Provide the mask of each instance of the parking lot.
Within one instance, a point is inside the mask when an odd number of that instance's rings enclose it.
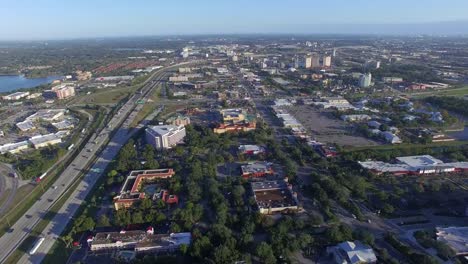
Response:
[[[320,142],[327,143],[333,143],[342,146],[373,146],[380,144],[377,142],[354,134],[353,127],[347,124],[333,115],[331,110],[316,109],[311,106],[303,105],[298,105],[296,106],[288,107],[288,112],[291,114],[309,131],[312,138]]]

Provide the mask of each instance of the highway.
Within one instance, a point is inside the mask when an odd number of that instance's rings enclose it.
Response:
[[[158,70],[150,77],[141,90],[143,92],[134,94],[119,110],[117,114],[109,121],[105,128],[98,132],[94,133],[89,141],[71,164],[67,167],[54,184],[55,188],[51,188],[45,192],[41,198],[12,226],[12,229],[0,238],[0,245],[2,245],[2,249],[0,253],[0,262],[4,262],[18,247],[30,233],[34,227],[46,214],[51,207],[66,191],[86,168],[92,159],[98,152],[99,148],[104,148],[97,160],[73,193],[68,199],[55,217],[46,228],[41,235],[47,238],[34,255],[24,255],[19,263],[40,263],[64,229],[78,208],[111,160],[115,157],[121,147],[133,134],[136,131],[128,127],[141,109],[142,105],[138,105],[135,103],[151,93],[148,92],[158,83],[153,80],[159,80],[164,76],[166,71],[188,63],[182,63]],[[110,134],[116,128],[116,132],[112,138],[106,146],[104,146]]]

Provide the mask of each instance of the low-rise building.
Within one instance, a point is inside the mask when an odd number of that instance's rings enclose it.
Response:
[[[454,162],[446,163],[429,155],[423,155],[419,156],[397,157],[393,163],[388,163],[380,161],[370,161],[358,162],[363,168],[367,169],[376,174],[389,173],[395,175],[424,175],[442,173],[451,173],[468,171],[468,162]]]
[[[335,246],[327,247],[327,253],[333,257],[334,263],[339,264],[350,264],[377,263],[377,258],[372,248],[358,241],[350,242],[352,241],[345,241]]]
[[[58,144],[62,142],[62,138],[57,135],[53,133],[50,134],[34,136],[29,139],[29,141],[33,146],[36,149]]]
[[[15,100],[19,100],[26,97],[30,95],[30,92],[16,92],[11,94],[3,96],[2,97],[3,100],[8,100],[12,101]]]
[[[157,149],[168,149],[182,142],[185,137],[186,133],[185,127],[182,125],[177,126],[171,125],[159,125],[157,126],[153,126],[149,127],[145,130],[146,132],[146,139],[148,143],[152,145]]]
[[[154,234],[154,230],[151,226],[147,231],[139,230],[134,231],[106,232],[98,233],[93,237],[87,240],[91,251],[108,251],[133,250],[137,253],[165,253],[177,251],[181,245],[190,245],[191,241],[191,233]]]
[[[142,188],[144,184],[148,184],[148,183],[162,180],[166,180],[172,177],[176,173],[171,169],[157,169],[153,170],[147,170],[131,171],[127,177],[121,189],[119,194],[114,199],[114,206],[115,210],[119,210],[125,208],[129,208],[139,201],[146,197],[146,193]],[[168,190],[162,190],[157,193],[153,193],[153,200],[158,199],[162,199],[165,203],[169,204],[178,203],[178,197],[175,195],[169,195]]]
[[[264,147],[256,145],[242,145],[240,146],[239,147],[239,153],[245,155],[256,155],[263,154],[266,152]]]
[[[437,241],[444,243],[454,251],[456,255],[468,255],[468,227],[449,227],[445,228],[441,227],[436,228]]]
[[[174,116],[166,120],[166,124],[177,126],[185,126],[190,124],[191,122],[189,117],[188,116],[176,115],[178,116]]]
[[[265,162],[252,162],[241,166],[241,176],[244,178],[253,178],[264,177],[267,175],[273,175],[274,173],[271,163]]]
[[[362,121],[366,121],[371,120],[371,117],[369,115],[365,114],[354,114],[350,115],[342,115],[341,118],[344,121],[350,122],[354,122],[358,121],[358,122]]]
[[[25,132],[36,129],[36,127],[33,123],[33,122],[29,120],[24,120],[26,121],[16,123],[16,127],[22,132]]]
[[[75,96],[75,88],[74,84],[70,83],[62,83],[62,84],[52,87],[51,90],[59,100],[64,99]]]
[[[258,209],[261,214],[271,214],[290,211],[291,212],[295,212],[299,210],[299,204],[297,198],[297,194],[292,191],[292,185],[288,184],[285,180],[279,180],[277,181],[268,181],[252,182],[251,184],[254,197]]]
[[[21,151],[29,148],[29,142],[27,141],[20,141],[22,142],[11,143],[5,144],[0,146],[0,153],[3,154],[8,153],[15,154],[20,152]]]

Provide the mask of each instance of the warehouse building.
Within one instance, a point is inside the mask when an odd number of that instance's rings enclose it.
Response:
[[[446,163],[429,155],[423,155],[419,156],[397,157],[394,162],[390,163],[379,161],[370,161],[358,162],[363,168],[367,169],[376,174],[389,173],[395,175],[423,175],[443,173],[450,173],[468,171],[468,162],[456,162]]]
[[[34,136],[29,139],[29,141],[33,146],[36,149],[58,144],[62,142],[62,138],[57,135],[53,133],[50,134]]]

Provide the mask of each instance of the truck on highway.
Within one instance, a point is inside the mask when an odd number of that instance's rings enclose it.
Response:
[[[31,255],[35,254],[37,250],[44,241],[45,239],[46,238],[42,237],[38,239],[32,248],[29,252],[30,256]]]
[[[46,172],[44,173],[38,177],[36,178],[36,182],[38,182],[38,183],[42,181],[45,177],[47,174]]]
[[[66,149],[71,150],[74,146],[74,144],[72,144]]]

